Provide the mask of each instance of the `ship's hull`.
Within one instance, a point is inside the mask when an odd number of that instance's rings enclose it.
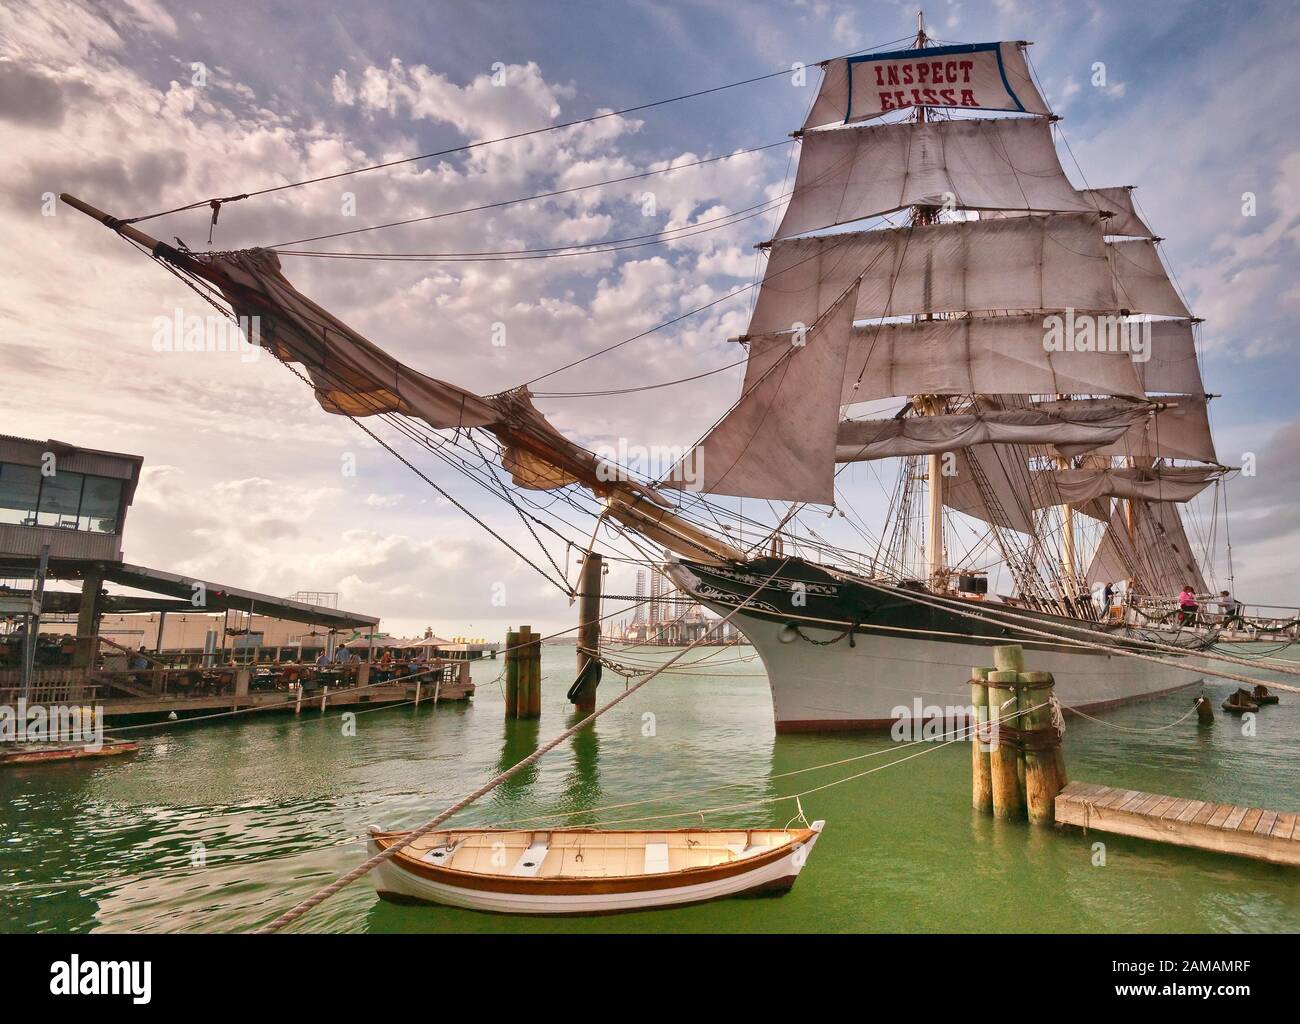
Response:
[[[1090,712],[1194,685],[1202,681],[1202,659],[1177,655],[1178,667],[1131,658],[1109,650],[1084,649],[1070,643],[1080,637],[1053,627],[1080,623],[1036,613],[1033,628],[1055,633],[1060,642],[1028,636],[1006,627],[961,614],[964,602],[940,601],[938,608],[833,577],[807,562],[784,568],[781,560],[764,559],[736,569],[679,563],[669,569],[676,581],[717,614],[726,615],[752,595],[752,600],[732,620],[754,646],[764,662],[770,684],[777,732],[800,732],[885,729],[900,723],[917,736],[928,721],[964,721],[962,711],[969,703],[970,668],[992,663],[991,645],[1016,642],[1025,645],[1027,669],[1054,673],[1056,694],[1064,705]],[[1126,648],[1122,639],[1098,632],[1097,641]],[[980,603],[970,602],[969,610],[980,612]]]

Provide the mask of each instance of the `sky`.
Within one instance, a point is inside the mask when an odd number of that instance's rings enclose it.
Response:
[[[347,420],[322,413],[304,385],[265,355],[156,351],[157,318],[211,312],[198,296],[110,232],[48,198],[66,190],[121,218],[491,139],[738,81],[913,36],[916,5],[890,2],[626,2],[279,4],[9,0],[0,10],[0,347],[0,432],[143,455],[145,471],[126,525],[126,560],[273,594],[337,590],[341,607],[381,616],[390,632],[501,637],[507,625],[562,630],[576,617],[565,596]],[[1137,198],[1197,316],[1221,462],[1256,467],[1228,485],[1234,592],[1247,603],[1300,604],[1300,415],[1292,324],[1299,306],[1300,136],[1294,131],[1300,20],[1291,3],[961,1],[926,6],[930,35],[947,43],[1026,39],[1048,101],[1061,117],[1063,165],[1077,186],[1138,185]],[[734,155],[654,177],[307,245],[349,252],[476,252],[593,242],[691,226],[770,203],[785,191],[794,145],[778,145],[801,123],[819,77],[790,75],[489,146],[227,204],[214,230],[213,248],[270,245]],[[505,390],[750,285],[775,212],[660,244],[573,258],[493,262],[396,263],[284,257],[284,270],[300,289],[418,370],[485,394]],[[679,386],[620,396],[539,398],[538,405],[561,430],[588,446],[689,445],[738,397],[739,367]],[[539,392],[610,390],[687,377],[735,362],[748,310],[748,292],[534,385]],[[427,454],[404,449],[418,469],[522,550],[532,542],[511,509]],[[207,249],[207,209],[154,219],[141,226],[164,239]],[[877,523],[886,498],[870,467],[855,467],[850,482],[861,517]],[[825,537],[855,539],[842,521],[804,520]],[[630,593],[631,566],[615,563],[607,588]],[[552,542],[551,555],[576,583],[574,552]],[[1220,522],[1213,578],[1229,575]],[[1208,508],[1192,537],[1208,539]]]

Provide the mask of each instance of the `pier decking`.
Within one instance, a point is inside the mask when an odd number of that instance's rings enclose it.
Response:
[[[1297,813],[1145,793],[1141,791],[1076,782],[1064,787],[1055,800],[1055,818],[1058,823],[1300,867],[1300,829],[1297,825]]]

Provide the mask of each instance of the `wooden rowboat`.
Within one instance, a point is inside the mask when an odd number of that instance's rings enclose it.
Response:
[[[683,905],[757,891],[790,890],[825,823],[817,821],[807,828],[779,829],[620,831],[579,828],[536,830],[467,829],[428,833],[381,864],[372,872],[381,897],[430,902],[491,912],[525,914],[595,914]],[[370,828],[370,854],[384,850],[410,833]]]

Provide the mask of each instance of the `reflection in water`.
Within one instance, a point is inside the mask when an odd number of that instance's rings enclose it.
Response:
[[[254,927],[360,863],[365,826],[412,827],[516,763],[574,721],[564,685],[572,679],[572,648],[546,649],[542,720],[504,720],[493,661],[472,666],[481,689],[475,703],[368,711],[350,739],[335,716],[255,717],[146,735],[136,758],[0,773],[0,823],[6,845],[0,863],[0,922],[9,930],[243,930]],[[1297,931],[1300,911],[1293,869],[1098,834],[1064,833],[996,820],[970,810],[970,751],[959,742],[803,799],[806,814],[828,824],[794,891],[781,897],[582,920],[505,918],[443,908],[381,905],[367,880],[350,886],[307,916],[303,928],[324,931],[962,931],[1089,930],[1134,931]],[[551,823],[683,813],[663,825],[696,824],[695,810],[806,791],[903,757],[887,737],[867,735],[773,736],[769,690],[755,662],[723,664],[730,651],[689,675],[661,677],[454,820],[463,827],[545,815]],[[1183,693],[1108,712],[1100,723],[1070,717],[1065,741],[1070,774],[1076,780],[1202,799],[1300,809],[1300,774],[1294,771],[1300,696],[1288,695],[1258,716],[1254,736],[1216,709],[1235,683],[1206,686],[1217,713],[1213,728],[1199,728],[1194,717],[1169,728],[1190,707]],[[796,813],[791,800],[710,813],[707,826],[783,825]],[[206,866],[193,867],[192,852],[202,843]],[[1105,842],[1105,864],[1095,863],[1095,842]],[[574,809],[591,813],[570,820],[556,815]],[[787,775],[844,758],[848,763]],[[646,714],[653,714],[653,735],[641,728]]]
[[[574,809],[597,807],[602,803],[599,769],[600,742],[597,729],[594,723],[574,733],[570,741],[573,755],[571,770],[566,777],[568,801]],[[588,824],[598,817],[589,813],[567,817],[557,824],[574,825]],[[587,712],[575,711],[569,716],[566,726],[571,727],[586,716]]]

